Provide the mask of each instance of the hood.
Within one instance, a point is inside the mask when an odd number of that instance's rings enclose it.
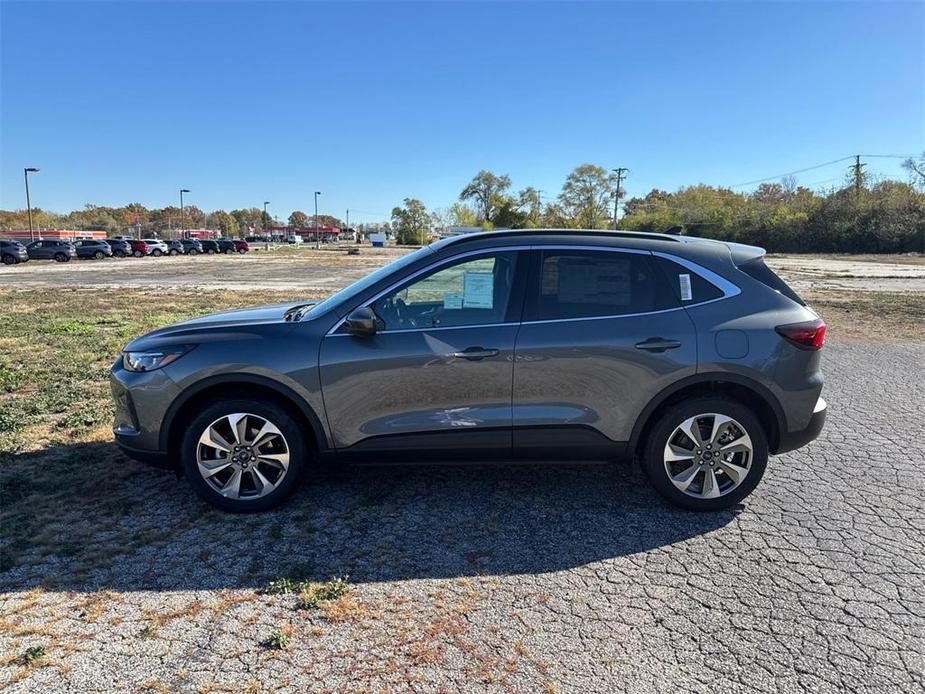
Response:
[[[284,325],[298,318],[298,311],[317,302],[286,303],[215,313],[174,324],[153,331],[130,342],[124,349],[128,351],[149,349],[171,344],[180,344],[234,339],[241,340],[259,338],[258,332],[254,328],[271,325]]]

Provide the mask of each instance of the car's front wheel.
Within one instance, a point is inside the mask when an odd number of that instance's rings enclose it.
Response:
[[[133,256],[137,258],[139,258],[143,257],[144,253],[143,252],[139,250],[135,250],[134,252],[133,250]]]
[[[159,257],[163,255],[162,251],[159,249],[154,249],[156,250],[152,251],[151,255],[155,257]]]
[[[764,473],[768,457],[768,442],[763,427],[752,410],[735,400],[710,397],[685,400],[664,411],[648,435],[643,455],[643,468],[656,490],[672,503],[691,510],[712,511],[731,507],[739,503],[754,490]]]
[[[308,452],[300,426],[288,412],[274,402],[266,400],[231,400],[214,403],[192,420],[184,435],[181,454],[185,473],[195,492],[210,504],[231,512],[253,512],[266,510],[280,504],[293,490],[307,464],[306,459]]]
[[[61,252],[59,252],[54,255],[54,260],[57,262],[66,262],[70,260],[69,256]]]
[[[97,260],[102,260],[105,258],[105,254],[101,251],[96,251],[93,257]]]

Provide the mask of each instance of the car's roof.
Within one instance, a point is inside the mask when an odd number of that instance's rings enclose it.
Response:
[[[591,230],[545,228],[489,231],[465,234],[444,239],[440,245],[444,247],[473,243],[502,240],[541,245],[556,244],[569,244],[583,245],[589,241],[602,245],[617,245],[650,249],[655,248],[678,250],[684,245],[694,243],[708,245],[713,244],[724,246],[723,242],[695,237],[623,230]]]

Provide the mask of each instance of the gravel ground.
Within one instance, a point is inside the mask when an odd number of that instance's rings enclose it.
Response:
[[[925,684],[925,458],[921,441],[924,365],[920,345],[836,343],[826,346],[828,425],[819,440],[799,451],[772,459],[762,485],[736,512],[697,515],[670,508],[643,484],[638,472],[622,467],[404,468],[360,471],[344,479],[308,487],[281,511],[257,516],[225,516],[198,503],[182,481],[122,459],[107,442],[66,447],[60,453],[77,466],[87,456],[110,456],[113,465],[135,466],[126,478],[140,501],[128,514],[116,514],[91,541],[0,574],[0,684],[12,691],[450,691],[643,692],[816,691],[921,692]],[[285,576],[320,580],[349,575],[349,593],[302,610],[295,594],[265,594],[259,590],[269,579]]]

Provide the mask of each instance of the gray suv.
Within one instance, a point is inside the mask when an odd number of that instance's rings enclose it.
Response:
[[[714,510],[737,504],[753,490],[764,473],[769,453],[784,453],[816,438],[826,416],[819,365],[826,324],[763,263],[761,248],[694,238],[629,232],[527,230],[475,234],[443,240],[400,258],[319,303],[286,304],[214,314],[157,330],[129,343],[112,369],[116,439],[127,455],[184,473],[200,497],[230,511],[256,511],[275,506],[291,492],[302,474],[332,465],[418,460],[607,460],[637,457],[655,488],[671,502],[694,510]]]

